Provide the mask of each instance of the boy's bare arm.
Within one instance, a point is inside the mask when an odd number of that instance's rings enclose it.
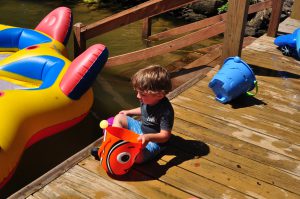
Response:
[[[123,110],[119,112],[119,114],[132,115],[141,115],[141,108],[139,107],[136,108],[128,110]]]
[[[158,133],[153,133],[143,134],[139,136],[138,141],[139,139],[142,143],[144,147],[145,146],[147,145],[149,141],[159,143],[163,143],[168,141],[171,136],[171,131],[163,130],[162,130]]]

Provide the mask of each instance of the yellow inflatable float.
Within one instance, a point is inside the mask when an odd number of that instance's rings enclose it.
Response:
[[[69,8],[61,7],[51,12],[38,26],[35,30],[0,25],[0,119],[1,123],[0,128],[0,189],[10,179],[25,149],[35,143],[44,138],[52,135],[74,125],[79,122],[88,114],[93,102],[93,95],[91,86],[97,75],[103,67],[107,60],[108,56],[108,49],[103,45],[97,44],[89,48],[72,62],[63,55],[65,44],[69,35],[71,24],[71,12]]]

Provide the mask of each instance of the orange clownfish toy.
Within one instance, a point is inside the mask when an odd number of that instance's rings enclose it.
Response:
[[[104,136],[103,141],[98,151],[98,155],[100,158],[100,163],[106,172],[113,175],[122,175],[127,173],[130,169],[134,163],[136,157],[139,153],[141,149],[142,145],[137,139],[139,135],[127,129],[116,127],[108,126],[108,121],[104,120],[100,122],[100,126],[104,131]]]

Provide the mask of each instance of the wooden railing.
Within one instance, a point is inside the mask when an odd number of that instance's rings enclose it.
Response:
[[[300,11],[299,13],[300,7],[300,0],[294,0],[293,6],[292,9],[291,18],[295,19],[300,20]]]
[[[124,64],[145,59],[173,51],[193,44],[225,32],[224,44],[227,43],[226,49],[231,49],[227,56],[232,55],[240,55],[240,52],[245,25],[245,23],[241,23],[237,20],[246,21],[247,14],[258,12],[258,11],[273,7],[270,25],[268,31],[268,36],[275,36],[278,26],[283,0],[269,0],[249,6],[248,0],[229,0],[229,12],[212,17],[199,21],[156,34],[151,35],[151,17],[155,16],[168,11],[178,8],[197,0],[151,0],[144,3],[96,22],[91,24],[85,25],[81,23],[76,23],[74,26],[74,58],[86,49],[86,41],[96,36],[136,21],[144,19],[142,34],[143,38],[149,41],[160,40],[170,37],[182,34],[186,34],[185,35],[170,41],[154,46],[140,50],[112,57],[111,56],[105,66],[108,67]],[[225,23],[226,25],[226,33],[225,30]],[[230,16],[229,20],[226,19]]]

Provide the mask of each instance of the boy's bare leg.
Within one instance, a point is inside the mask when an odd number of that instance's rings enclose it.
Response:
[[[122,114],[117,114],[114,118],[113,125],[111,126],[126,128],[126,129],[128,128],[127,117],[126,115]]]

